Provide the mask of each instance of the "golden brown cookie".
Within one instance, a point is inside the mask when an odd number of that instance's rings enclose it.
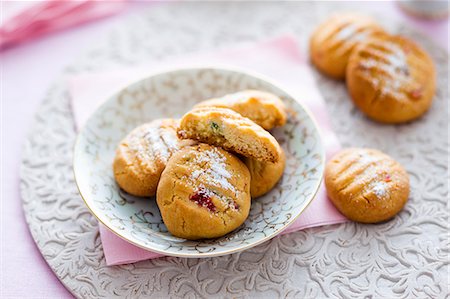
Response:
[[[403,207],[408,199],[410,187],[408,174],[400,164],[387,155],[377,150],[360,148],[349,148],[339,152],[327,163],[325,173],[325,182],[329,198],[340,212],[348,218],[355,221],[366,223],[374,223],[384,221],[389,219],[396,215]]]
[[[238,113],[226,108],[206,107],[202,107],[191,110],[182,117],[179,128],[178,133],[181,138],[193,139],[202,142],[220,147],[240,154],[246,157],[250,157],[260,161],[265,161],[275,163],[280,160],[280,156],[281,148],[276,140],[271,134],[249,119],[244,117]]]
[[[179,139],[176,132],[178,125],[178,121],[173,119],[158,119],[140,126],[129,133],[120,143],[116,151],[116,155],[113,164],[114,175],[117,183],[122,189],[131,194],[137,196],[154,196],[160,176],[165,167],[168,160],[172,154],[184,146],[193,144],[192,140],[183,140]]]
[[[384,34],[372,39],[356,47],[350,58],[347,70],[347,87],[355,105],[371,118],[384,123],[399,123],[409,121],[419,117],[429,109],[435,92],[436,84],[436,71],[432,60],[428,54],[412,41],[404,37]]]
[[[318,27],[313,33],[310,40],[310,54],[313,64],[321,71],[329,76],[338,79],[344,79],[346,74],[346,69],[349,57],[352,51],[356,45],[364,41],[371,36],[384,30],[371,18],[367,16],[351,13],[340,13],[332,16]]]
[[[223,236],[240,226],[248,216],[251,202],[250,191],[250,174],[245,164],[233,155],[220,148],[204,144],[199,144],[195,146],[183,148],[172,156],[162,174],[157,191],[157,202],[164,222],[169,231],[175,236],[192,240],[206,238],[213,238]]]
[[[261,162],[257,160],[249,158],[245,158],[244,162],[247,166],[250,172],[251,176],[251,184],[250,191],[252,198],[256,198],[261,196],[272,190],[272,189],[280,179],[282,177],[284,170],[286,161],[285,154],[283,150],[281,150],[280,160],[276,163],[265,162]]]
[[[194,107],[213,107],[228,108],[250,119],[265,129],[269,130],[275,127],[285,125],[287,117],[286,114],[286,107],[280,98],[272,93],[256,90],[244,90],[242,91],[226,95],[222,97],[212,99],[199,103]]]

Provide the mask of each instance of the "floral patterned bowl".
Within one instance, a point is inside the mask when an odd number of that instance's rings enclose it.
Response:
[[[313,199],[319,187],[323,175],[324,163],[324,150],[318,129],[310,113],[291,96],[279,87],[258,75],[252,75],[242,71],[214,68],[191,68],[165,72],[145,78],[127,87],[110,98],[95,111],[79,134],[76,142],[74,156],[74,173],[80,194],[91,211],[106,227],[125,240],[142,248],[167,255],[185,257],[203,257],[223,255],[247,249],[270,239],[278,234],[295,220]],[[191,241],[174,237],[167,230],[162,220],[154,198],[136,198],[125,194],[120,190],[115,182],[112,169],[112,163],[118,143],[133,128],[152,119],[170,117],[176,118],[180,117],[198,102],[210,98],[245,89],[258,89],[268,91],[279,95],[290,109],[287,125],[272,132],[286,152],[287,162],[283,177],[273,190],[264,196],[253,201],[248,219],[237,229],[221,238],[207,240]]]

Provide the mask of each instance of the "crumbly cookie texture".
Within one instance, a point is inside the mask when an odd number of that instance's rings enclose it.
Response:
[[[250,190],[252,198],[256,198],[261,196],[273,189],[273,188],[281,178],[283,174],[285,168],[286,160],[285,154],[283,150],[281,150],[280,160],[277,163],[263,162],[250,158],[245,158],[244,161],[248,168],[250,172],[251,176],[251,186]]]
[[[207,107],[200,107],[190,111],[183,116],[180,122],[178,133],[181,138],[185,138],[192,139],[209,144],[221,147],[225,149],[257,160],[275,163],[280,160],[281,147],[273,136],[261,127],[249,119],[230,109],[225,108]]]
[[[349,148],[339,152],[327,163],[325,173],[325,182],[329,198],[340,212],[350,219],[358,222],[369,223],[374,223],[387,220],[395,216],[403,207],[407,202],[410,190],[409,179],[408,174],[401,165],[389,156],[377,150],[360,148]]]
[[[195,107],[213,107],[228,108],[250,119],[263,128],[269,130],[276,127],[285,125],[287,117],[286,108],[282,100],[277,96],[271,93],[257,90],[244,90],[242,91],[226,95],[225,96],[204,101],[196,105]]]
[[[205,144],[200,144],[183,148],[172,156],[162,174],[157,191],[157,201],[164,223],[172,235],[179,237],[193,240],[198,239],[220,237],[230,232],[240,226],[248,216],[251,201],[250,192],[250,173],[242,161],[230,153],[220,148]]]
[[[402,123],[418,118],[428,110],[432,102],[436,87],[436,71],[432,60],[427,53],[412,41],[405,37],[382,34],[356,47],[350,58],[347,70],[347,86],[352,99],[356,106],[369,117],[377,121],[385,123]]]
[[[178,138],[177,133],[178,121],[173,119],[158,119],[148,123],[144,124],[136,128],[132,131],[122,140],[118,146],[113,164],[113,168],[115,179],[119,186],[124,190],[132,195],[145,197],[154,196],[160,176],[172,154],[185,146],[194,144],[193,140],[183,140]]]
[[[339,13],[332,16],[318,27],[311,36],[310,41],[310,54],[313,64],[322,72],[327,75],[337,79],[344,79],[346,75],[346,68],[351,53],[355,46],[366,41],[370,37],[379,33],[383,32],[383,29],[370,17],[353,13]]]

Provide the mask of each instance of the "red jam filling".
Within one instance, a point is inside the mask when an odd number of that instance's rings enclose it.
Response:
[[[385,178],[385,182],[390,182],[392,180],[390,175],[388,174],[386,174]]]
[[[419,99],[422,95],[423,93],[422,88],[419,88],[415,89],[411,91],[409,92],[411,93],[409,93],[411,97],[415,99]]]
[[[216,208],[211,199],[211,198],[206,191],[207,190],[201,189],[195,193],[190,196],[190,200],[194,201],[197,205],[204,207],[213,212],[217,211],[216,210]]]

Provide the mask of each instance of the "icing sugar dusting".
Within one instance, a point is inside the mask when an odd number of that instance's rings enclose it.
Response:
[[[377,171],[376,167],[371,167],[366,171],[365,175],[360,175],[356,176],[354,180],[355,184],[359,184],[364,185],[368,184],[373,180],[377,178]],[[358,167],[360,167],[359,165]]]
[[[196,170],[191,173],[191,178],[194,180],[198,179],[199,177],[203,172],[202,170]]]
[[[387,192],[388,185],[386,182],[382,182],[376,181],[378,182],[374,182],[371,187],[372,190],[378,198],[381,198],[386,196],[388,191]]]
[[[231,173],[226,169],[225,157],[216,149],[214,149],[205,151],[197,155],[195,161],[198,164],[205,164],[202,169],[191,172],[191,179],[196,180],[199,176],[203,174],[206,176],[206,180],[213,185],[221,187],[227,190],[231,190],[232,192],[236,192],[236,190],[232,184],[227,180],[232,177]]]
[[[335,37],[340,40],[345,40],[349,38],[356,33],[356,26],[355,28],[352,24],[341,29]]]
[[[361,62],[362,67],[369,70],[375,68],[382,70],[387,75],[382,82],[372,77],[372,82],[374,86],[381,87],[381,94],[390,94],[399,95],[401,86],[408,83],[411,79],[409,75],[409,69],[406,56],[401,48],[393,44],[388,44],[384,46],[391,51],[389,54],[379,50],[372,49],[372,52],[377,56],[385,57],[386,61],[378,61],[372,58],[369,58]]]
[[[388,44],[387,46],[392,52],[391,54],[387,56],[388,61],[389,61],[391,66],[398,72],[399,71],[403,71],[403,72],[408,68],[407,61],[406,57],[402,49],[400,48],[396,45],[392,44]]]
[[[369,32],[367,31],[363,31],[358,33],[353,36],[352,40],[360,42],[366,40],[368,38],[369,34]]]
[[[336,39],[339,40],[360,41],[364,41],[369,35],[369,31],[357,31],[360,29],[355,26],[351,24],[341,29],[335,36]]]
[[[149,128],[146,133],[145,137],[154,155],[156,155],[162,159],[167,162],[173,152],[178,149],[178,139],[175,132],[168,129],[162,128]],[[144,150],[143,148],[140,150]]]
[[[178,138],[176,135],[175,131],[170,130],[160,129],[160,135],[162,140],[166,145],[168,149],[172,151],[178,149]]]
[[[201,152],[197,152],[194,159],[193,164],[200,168],[192,171],[189,177],[190,181],[198,181],[201,176],[201,180],[199,185],[202,191],[202,194],[211,198],[217,198],[228,208],[232,210],[238,210],[239,206],[233,199],[224,195],[209,189],[204,185],[219,187],[226,190],[229,190],[235,194],[239,193],[234,186],[227,180],[232,177],[231,173],[227,170],[226,158],[218,149],[214,148]]]

